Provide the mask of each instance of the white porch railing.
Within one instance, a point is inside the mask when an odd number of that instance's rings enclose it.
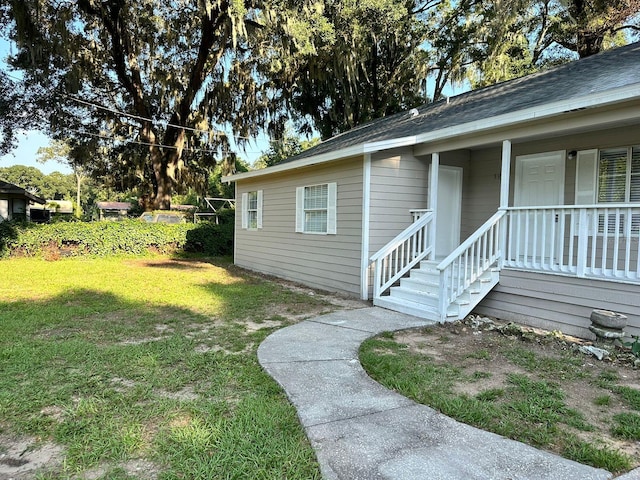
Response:
[[[434,247],[431,243],[432,233],[431,229],[436,227],[433,223],[433,212],[428,211],[421,215],[418,219],[370,258],[370,262],[374,264],[374,275],[373,294],[375,299],[408,272],[415,265],[422,260],[433,255]]]
[[[580,277],[600,278],[638,282],[640,278],[640,253],[639,249],[640,231],[640,206],[630,206],[626,204],[603,204],[584,206],[516,207],[507,208],[507,235],[504,265],[509,267],[540,271],[570,274]]]
[[[439,310],[441,318],[445,317],[448,306],[450,305],[485,272],[497,264],[502,255],[500,234],[502,226],[502,220],[505,215],[505,211],[498,211],[437,266],[440,273],[440,283]]]

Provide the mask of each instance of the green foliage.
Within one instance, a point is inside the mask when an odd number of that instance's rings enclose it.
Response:
[[[197,224],[194,228],[189,229],[186,234],[186,242],[184,249],[189,252],[196,252],[214,256],[220,256],[229,255],[233,252],[234,226],[232,222],[222,222],[218,225],[211,222],[202,222]]]
[[[263,168],[273,166],[310,148],[318,144],[320,140],[319,138],[314,138],[310,140],[303,140],[286,131],[282,139],[271,142],[270,149],[258,158],[254,164],[254,168]]]
[[[420,16],[438,2],[393,0],[345,0],[340,2],[319,2],[314,10],[303,11],[306,17],[306,27],[297,29],[298,39],[303,31],[312,33],[313,54],[301,51],[286,52],[284,59],[279,59],[280,69],[276,70],[277,74],[287,73],[295,78],[296,88],[291,91],[292,107],[301,114],[300,118],[311,120],[312,124],[298,125],[306,133],[312,132],[312,126],[324,139],[377,118],[405,110],[424,102],[423,85],[428,66],[422,47],[426,39],[427,29]]]
[[[636,335],[632,336],[633,341],[631,342],[623,342],[626,347],[630,348],[631,352],[637,357],[640,358],[640,336],[634,336]]]
[[[612,433],[617,437],[625,439],[640,441],[640,415],[633,413],[622,413],[614,416],[613,418],[615,425],[612,429]]]
[[[112,2],[81,1],[60,3],[53,0],[25,0],[0,4],[0,26],[4,36],[15,45],[7,61],[15,69],[23,72],[22,84],[38,101],[21,103],[26,115],[36,117],[55,139],[63,139],[69,146],[68,158],[74,165],[119,190],[138,188],[154,209],[168,209],[173,193],[182,194],[189,186],[204,194],[209,173],[223,155],[237,147],[230,139],[245,143],[263,130],[275,133],[282,129],[287,114],[281,101],[280,82],[267,79],[269,52],[277,45],[292,45],[291,32],[285,28],[297,2],[237,0],[230,2],[205,1],[191,2],[122,1]]]
[[[605,446],[600,447],[574,438],[566,444],[564,448],[564,455],[568,458],[581,463],[605,469],[614,473],[617,473],[629,470],[631,464],[631,460],[629,456],[621,452]]]
[[[139,255],[154,252],[174,252],[184,249],[188,251],[204,253],[210,255],[229,255],[233,250],[233,223],[215,225],[206,223],[198,224],[174,224],[148,223],[135,220],[129,220],[118,222],[68,222],[48,224],[0,224],[0,245],[5,244],[4,255],[31,256],[42,255],[53,260],[60,257],[89,255],[94,256],[125,255]]]
[[[0,178],[8,182],[15,184],[44,199],[61,199],[70,200],[75,197],[76,186],[74,175],[66,175],[58,172],[54,172],[48,175],[43,174],[38,168],[20,165],[16,165],[8,167],[0,167]]]
[[[16,224],[14,222],[4,221],[0,223],[0,258],[8,254],[8,247],[9,243],[15,241],[18,235],[16,230],[17,230]]]

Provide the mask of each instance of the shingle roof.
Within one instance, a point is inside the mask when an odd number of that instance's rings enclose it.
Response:
[[[331,138],[314,147],[286,160],[288,162],[306,158],[367,143],[413,136],[445,128],[485,119],[559,101],[568,100],[640,83],[640,42],[604,52],[544,71],[465,93],[448,99],[418,107],[418,115],[405,112],[373,121]]]
[[[45,200],[30,193],[23,188],[11,183],[1,180],[0,181],[0,193],[5,194],[16,195],[20,195],[24,196],[30,200],[37,203],[41,204],[45,204],[47,202]]]

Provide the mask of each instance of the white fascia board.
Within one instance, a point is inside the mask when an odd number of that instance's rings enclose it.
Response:
[[[228,183],[236,181],[290,170],[327,162],[351,156],[360,155],[364,154],[363,144],[358,145],[339,150],[328,152],[323,154],[310,157],[277,165],[263,169],[246,172],[228,176],[222,178],[223,182]]]
[[[289,162],[264,169],[227,176],[221,179],[227,183],[239,180],[261,176],[328,162],[351,156],[360,155],[395,148],[414,145],[416,141],[416,136],[406,137],[362,144],[306,158],[296,161]]]
[[[416,136],[410,136],[408,137],[404,137],[374,142],[367,143],[363,145],[364,151],[366,153],[372,153],[380,151],[385,150],[407,146],[412,146],[416,144],[417,138]]]
[[[432,141],[438,141],[465,134],[479,132],[559,115],[570,111],[595,107],[599,107],[622,102],[636,98],[640,98],[640,83],[596,94],[556,102],[483,119],[418,135],[416,143],[426,143]]]

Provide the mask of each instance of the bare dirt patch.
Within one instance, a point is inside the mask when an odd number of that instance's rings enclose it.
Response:
[[[640,466],[640,441],[616,438],[611,431],[614,416],[623,413],[640,414],[638,407],[617,394],[617,387],[627,387],[640,393],[640,369],[635,358],[627,350],[610,345],[598,345],[611,353],[603,361],[579,351],[580,346],[592,346],[591,342],[550,332],[485,320],[472,316],[461,322],[449,323],[422,329],[413,329],[395,333],[394,339],[397,343],[405,345],[410,352],[426,356],[437,364],[457,367],[464,373],[463,378],[478,378],[473,381],[459,381],[454,388],[456,392],[471,397],[492,389],[503,389],[508,387],[507,377],[511,374],[525,374],[532,378],[557,385],[564,393],[567,406],[581,413],[587,423],[595,427],[592,431],[574,432],[583,440],[597,444],[606,445],[629,455],[635,462],[634,468]]]
[[[50,470],[54,470],[62,464],[63,458],[63,448],[50,442],[39,443],[35,439],[27,437],[13,437],[4,435],[0,435],[0,479],[25,480],[32,480],[35,476],[36,472],[44,473]]]

